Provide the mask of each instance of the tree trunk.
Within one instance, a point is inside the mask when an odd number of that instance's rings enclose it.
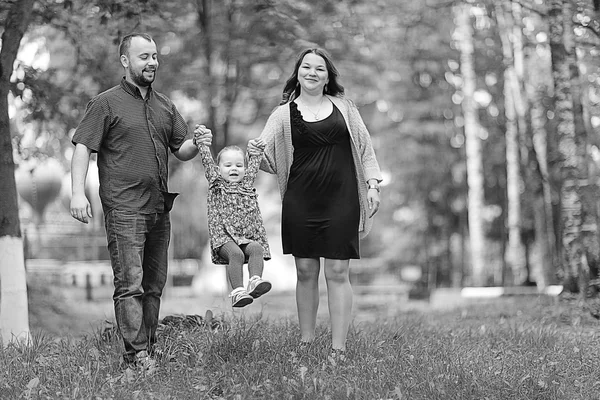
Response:
[[[581,234],[582,220],[582,207],[579,188],[579,173],[578,168],[580,163],[574,125],[573,104],[570,83],[570,68],[567,49],[564,42],[565,28],[565,16],[563,8],[563,0],[550,0],[549,5],[550,47],[551,48],[552,74],[554,81],[554,99],[557,122],[557,138],[558,148],[561,158],[561,186],[560,190],[561,208],[561,238],[563,254],[561,258],[562,266],[561,273],[563,281],[567,289],[575,292],[580,290],[578,280],[581,268],[583,251]]]
[[[465,141],[467,172],[468,196],[468,221],[470,244],[472,276],[471,283],[478,286],[486,285],[485,256],[484,250],[485,246],[483,219],[482,213],[484,205],[484,190],[482,148],[480,140],[480,126],[477,114],[477,107],[474,99],[475,85],[475,76],[473,60],[473,30],[470,18],[470,4],[460,4],[455,7],[457,26],[456,31],[459,43],[460,57],[460,68],[463,79],[463,92],[464,98],[462,104],[465,123]]]
[[[204,71],[206,79],[206,90],[207,96],[206,101],[209,109],[208,116],[208,128],[212,130],[213,135],[212,148],[216,154],[223,146],[220,128],[217,124],[218,118],[218,106],[219,102],[218,89],[218,79],[215,75],[214,68],[213,38],[212,25],[212,0],[196,0],[196,4],[198,17],[198,24],[200,28],[200,36],[199,40],[203,47],[205,60]]]
[[[567,51],[570,76],[570,83],[573,105],[574,127],[579,165],[578,170],[578,179],[582,210],[582,221],[581,234],[583,257],[578,281],[583,300],[588,289],[590,280],[590,270],[597,271],[599,266],[600,258],[600,251],[597,224],[597,207],[598,189],[596,183],[590,180],[588,164],[592,161],[588,156],[588,137],[583,108],[582,95],[582,85],[577,57],[575,38],[572,20],[573,11],[570,2],[565,2],[565,46]]]
[[[506,126],[505,138],[506,142],[507,191],[508,244],[505,258],[512,272],[512,284],[521,284],[528,279],[525,256],[525,250],[521,238],[521,183],[519,129],[517,118],[517,103],[520,96],[520,90],[514,63],[513,50],[509,35],[513,25],[503,9],[502,2],[495,2],[495,8],[500,38],[502,43],[504,67],[504,91]]]
[[[532,145],[540,179],[539,184],[534,187],[534,191],[542,192],[535,194],[536,199],[541,196],[542,200],[539,204],[543,212],[536,213],[535,218],[544,218],[544,222],[536,220],[536,240],[541,253],[542,264],[536,275],[536,281],[538,288],[544,288],[555,281],[555,267],[559,264],[556,248],[556,238],[554,212],[552,201],[553,196],[548,161],[548,134],[545,127],[546,119],[546,111],[542,102],[542,98],[550,84],[543,81],[544,72],[539,73],[540,58],[531,56],[529,62],[529,70],[535,72],[529,75],[525,87],[528,95],[532,133]],[[535,49],[531,49],[532,53],[535,53]]]
[[[535,278],[538,288],[543,289],[554,281],[554,271],[557,264],[556,247],[556,236],[554,228],[554,221],[551,189],[547,158],[547,133],[545,129],[545,109],[541,102],[539,95],[533,85],[528,84],[527,88],[530,93],[530,107],[533,147],[538,170],[536,175],[538,179],[533,182],[532,190],[535,201],[534,207],[535,233],[536,241],[540,254],[540,265],[536,268]]]
[[[14,339],[27,339],[29,335],[28,306],[27,290],[22,238],[20,228],[18,204],[8,108],[8,98],[10,79],[21,40],[28,26],[31,16],[34,0],[23,0],[13,2],[6,19],[2,39],[2,44],[0,52],[0,204],[0,271],[0,342],[5,344]]]
[[[521,158],[522,177],[525,181],[524,188],[539,186],[540,181],[539,170],[535,157],[531,127],[528,123],[527,114],[529,104],[525,87],[525,54],[523,42],[523,33],[524,29],[522,7],[518,1],[510,0],[511,10],[508,14],[511,18],[512,33],[511,40],[514,57],[514,63],[516,78],[516,82],[512,87],[515,99],[515,107],[517,116]],[[521,283],[529,284],[533,278],[537,284],[537,277],[532,273],[533,269],[541,271],[544,267],[538,258],[531,260],[527,255],[525,259],[526,271],[526,281]],[[535,236],[536,223],[534,217],[544,215],[533,211],[534,222],[530,229],[521,230],[527,246],[534,240],[528,232],[532,232]],[[534,197],[533,204],[543,204],[542,194],[538,191],[530,194]]]
[[[231,44],[233,40],[228,40],[225,45],[223,54],[225,59],[224,64],[226,65],[225,78],[223,86],[224,91],[223,102],[223,108],[224,108],[222,120],[223,120],[222,130],[223,138],[223,146],[229,145],[229,132],[231,123],[230,119],[232,114],[233,107],[238,97],[239,81],[241,70],[238,60],[233,53]],[[236,24],[236,19],[238,12],[238,5],[234,2],[228,5],[227,13],[228,17],[227,19],[228,27],[227,32],[230,39],[235,36]]]

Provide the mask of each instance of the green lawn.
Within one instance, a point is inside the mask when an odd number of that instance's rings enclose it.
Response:
[[[352,327],[345,360],[331,357],[327,324],[321,324],[316,342],[308,348],[298,348],[298,328],[294,317],[270,317],[259,314],[244,317],[216,314],[209,327],[205,321],[177,320],[161,327],[157,349],[158,371],[153,377],[125,375],[120,367],[121,343],[114,330],[97,328],[95,332],[82,338],[55,337],[36,331],[30,346],[12,345],[0,351],[0,399],[354,399],[600,399],[600,347],[597,321],[573,300],[530,296],[477,301],[450,309],[401,311],[395,317],[363,319]]]

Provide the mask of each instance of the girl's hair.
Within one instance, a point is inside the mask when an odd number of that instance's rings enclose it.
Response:
[[[244,163],[246,164],[246,155],[244,151],[239,147],[235,145],[228,145],[218,152],[216,161],[217,165],[220,163],[220,160],[223,153],[229,151],[238,151],[243,155],[244,159]]]
[[[308,48],[301,52],[297,58],[293,72],[286,82],[283,91],[281,105],[285,104],[295,99],[300,95],[301,89],[298,79],[298,71],[305,56],[310,53],[314,54],[323,58],[325,62],[328,74],[329,81],[325,86],[323,92],[325,94],[335,96],[344,94],[344,88],[338,81],[339,72],[333,63],[331,57],[324,49],[316,48]]]

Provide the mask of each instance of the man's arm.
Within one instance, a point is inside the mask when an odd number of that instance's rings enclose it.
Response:
[[[91,206],[85,194],[85,184],[88,170],[91,151],[88,147],[80,143],[77,143],[72,157],[71,166],[72,196],[70,206],[70,210],[72,217],[84,223],[88,223],[89,218],[92,218]]]
[[[212,134],[211,130],[207,128],[203,125],[196,125],[196,129],[194,131],[194,138],[185,141],[182,145],[177,151],[173,153],[179,160],[183,161],[187,161],[195,157],[199,153],[197,145],[201,143],[210,146],[212,142]]]
[[[181,161],[187,161],[195,157],[198,153],[198,148],[194,144],[192,139],[187,139],[181,146],[177,151],[173,153],[175,157]]]

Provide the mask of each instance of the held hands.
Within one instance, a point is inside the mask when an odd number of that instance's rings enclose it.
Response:
[[[83,223],[88,223],[88,220],[92,218],[91,206],[84,193],[79,195],[73,195],[70,205],[70,212],[72,217]]]
[[[251,139],[248,143],[247,150],[249,155],[254,156],[261,155],[265,148],[266,144],[261,138],[256,138],[258,139]]]
[[[200,147],[202,145],[210,146],[212,143],[212,134],[211,130],[204,125],[197,124],[194,131],[193,142],[196,147]]]

